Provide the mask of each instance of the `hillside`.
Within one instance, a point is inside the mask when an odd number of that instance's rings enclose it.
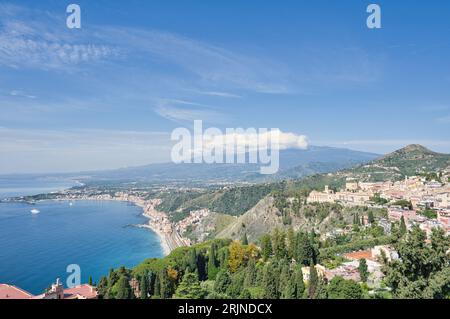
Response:
[[[432,151],[420,145],[408,145],[408,146],[386,155],[366,164],[350,170],[343,170],[345,175],[363,180],[379,181],[386,180],[398,180],[408,176],[440,171],[450,167],[450,155],[438,153]]]
[[[259,201],[257,205],[241,216],[217,235],[221,238],[240,238],[244,232],[250,238],[255,239],[261,234],[277,227],[281,228],[291,226],[296,228],[316,229],[320,231],[327,231],[345,221],[349,222],[355,213],[360,214],[358,208],[350,209],[339,207],[339,205],[329,204],[308,205],[304,204],[304,193],[312,189],[322,189],[326,185],[336,189],[341,188],[345,183],[346,178],[355,178],[360,181],[397,180],[403,178],[408,175],[436,173],[450,167],[450,155],[433,152],[420,145],[410,145],[372,161],[365,165],[358,166],[354,168],[326,174],[318,174],[284,184],[278,193],[272,193]],[[274,201],[273,194],[277,194],[278,199]],[[374,214],[382,213],[378,211]]]
[[[89,176],[88,180],[148,182],[156,182],[160,183],[171,182],[183,182],[187,183],[200,182],[259,182],[278,181],[284,179],[301,178],[312,174],[332,172],[368,162],[379,155],[371,153],[355,151],[346,149],[326,147],[311,146],[307,149],[290,149],[280,151],[280,171],[274,175],[260,175],[260,164],[175,164],[171,163],[157,164],[104,171],[83,173],[78,173]]]

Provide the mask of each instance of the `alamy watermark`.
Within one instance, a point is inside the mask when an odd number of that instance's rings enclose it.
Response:
[[[81,267],[77,264],[71,264],[66,267],[66,272],[70,274],[67,278],[66,283],[67,288],[72,288],[80,285],[81,283]]]
[[[69,14],[66,20],[66,22],[67,28],[72,29],[80,29],[81,27],[81,7],[77,4],[71,4],[67,6],[66,11]]]
[[[279,129],[255,128],[226,128],[225,133],[216,127],[211,127],[203,130],[203,122],[200,120],[195,120],[192,132],[186,128],[176,128],[171,135],[171,140],[177,142],[173,147],[171,153],[171,158],[174,163],[213,164],[260,164],[260,174],[274,174],[278,172],[280,162],[279,157],[280,149],[284,149],[289,147],[302,148],[306,147],[306,137],[297,135],[290,133],[283,133]]]

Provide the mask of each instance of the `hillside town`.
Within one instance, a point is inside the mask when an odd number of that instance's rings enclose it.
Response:
[[[344,206],[355,206],[386,207],[388,210],[388,215],[389,221],[399,221],[403,217],[408,227],[417,224],[429,234],[434,227],[441,227],[450,233],[450,183],[441,182],[434,180],[428,181],[425,177],[419,176],[406,177],[403,181],[389,182],[359,182],[352,179],[348,179],[343,190],[333,191],[326,185],[324,191],[312,191],[307,198],[307,203],[338,203]],[[422,212],[427,210],[436,213],[436,218],[430,218],[423,215]],[[447,169],[440,179],[448,181],[450,174]],[[395,203],[407,203],[411,203],[410,207],[399,205]]]

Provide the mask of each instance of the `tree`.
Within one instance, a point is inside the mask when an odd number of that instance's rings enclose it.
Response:
[[[272,246],[271,239],[270,235],[266,234],[261,237],[261,252],[262,256],[265,261],[269,259],[271,257],[272,253]]]
[[[404,216],[401,216],[400,225],[400,229],[399,229],[401,237],[402,236],[404,236],[407,232],[407,227],[405,221]]]
[[[106,298],[108,289],[108,280],[106,277],[102,277],[99,282],[98,287],[97,285],[97,290],[100,297],[101,298]]]
[[[248,240],[247,235],[248,234],[244,233],[241,239],[242,246],[243,245],[247,245],[249,244]]]
[[[397,244],[397,250],[400,258],[389,263],[384,269],[386,276],[385,281],[392,289],[394,297],[404,299],[439,298],[450,298],[450,293],[449,260],[446,252],[450,244],[450,239],[442,229],[433,229],[431,237],[431,243],[427,245],[425,232],[415,225],[405,238]]]
[[[314,264],[311,261],[310,269],[310,273],[308,287],[308,298],[311,299],[316,299],[316,295],[318,287],[319,281],[317,271]]]
[[[191,272],[196,272],[197,270],[197,256],[195,248],[191,248],[190,250],[189,248],[188,260],[187,265],[188,263],[188,271]]]
[[[242,299],[252,299],[252,297],[250,291],[247,289],[243,289],[241,294],[239,298]]]
[[[281,230],[277,228],[276,228],[272,236],[272,244],[273,252],[275,256],[275,258],[280,259],[286,257],[286,240],[285,233]]]
[[[178,299],[201,299],[205,297],[206,291],[201,287],[199,282],[198,277],[195,273],[186,272],[181,282],[176,290],[174,297]]]
[[[359,264],[358,271],[359,269],[360,278],[362,282],[367,282],[368,277],[369,273],[368,272],[368,268],[366,259],[362,258],[364,259],[360,259]]]
[[[140,299],[147,299],[148,297],[148,277],[145,275],[144,275],[142,276],[141,277],[139,286],[140,290]]]
[[[161,292],[160,273],[157,273],[155,277],[155,279],[153,287],[153,296],[156,298],[161,298]]]
[[[173,293],[173,283],[169,277],[167,269],[163,269],[160,273],[159,277],[160,291],[160,297],[163,299],[170,299]]]
[[[255,260],[252,258],[251,258],[248,263],[248,264],[246,268],[246,272],[244,282],[244,287],[248,288],[254,286],[256,279],[256,269]]]
[[[241,270],[231,276],[231,283],[227,289],[226,293],[230,296],[230,297],[235,299],[240,297],[241,294],[244,287],[245,272]]]
[[[289,263],[288,264],[285,260],[281,260],[280,263],[279,269],[281,269],[281,272],[279,272],[279,284],[278,289],[283,299],[291,299],[293,294],[292,287],[290,284],[291,278],[290,268]]]
[[[291,259],[295,258],[296,239],[295,234],[295,233],[292,227],[290,227],[287,232],[287,242],[288,258]]]
[[[215,292],[225,294],[229,286],[231,283],[231,279],[229,274],[227,270],[223,269],[218,272],[214,285],[214,288]]]
[[[235,241],[233,242],[232,242],[229,248],[229,257],[228,264],[229,268],[232,273],[236,272],[243,264],[245,255],[245,251],[240,242],[236,241]]]
[[[132,299],[133,296],[131,286],[130,286],[128,278],[124,275],[122,275],[116,284],[116,291],[117,291],[116,295],[116,299]]]
[[[277,269],[273,263],[270,263],[266,265],[264,269],[264,273],[262,285],[263,289],[263,296],[261,296],[265,299],[277,299],[279,298],[278,289],[278,277],[276,273]]]
[[[296,287],[296,294],[295,298],[298,299],[302,299],[304,295],[305,287],[302,269],[301,265],[297,265],[296,268],[295,273],[295,277],[294,279]]]
[[[217,247],[215,243],[212,243],[209,253],[208,258],[208,268],[207,266],[208,272],[208,279],[210,280],[214,280],[216,277],[219,270],[218,268],[218,264],[217,255],[216,256]]]
[[[373,224],[375,220],[374,215],[372,211],[369,211],[368,214],[368,222],[371,224]]]
[[[352,280],[347,280],[340,276],[335,276],[330,282],[328,286],[328,299],[362,299],[362,290],[359,284]]]
[[[89,276],[88,280],[88,284],[92,286],[93,285],[93,281],[92,276]]]

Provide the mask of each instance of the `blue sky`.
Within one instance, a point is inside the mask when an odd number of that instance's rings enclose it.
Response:
[[[410,143],[421,143],[436,151],[450,153],[450,3],[446,1],[376,1],[382,8],[382,30],[369,30],[366,25],[368,1],[208,1],[204,0],[164,1],[91,1],[31,0],[0,3],[0,173],[70,171],[130,166],[167,161],[170,153],[170,132],[178,126],[191,127],[194,119],[202,119],[208,127],[266,127],[307,136],[311,145],[328,145],[382,153],[391,151]],[[82,29],[70,31],[66,26],[66,6],[71,3],[80,4],[82,12]]]

